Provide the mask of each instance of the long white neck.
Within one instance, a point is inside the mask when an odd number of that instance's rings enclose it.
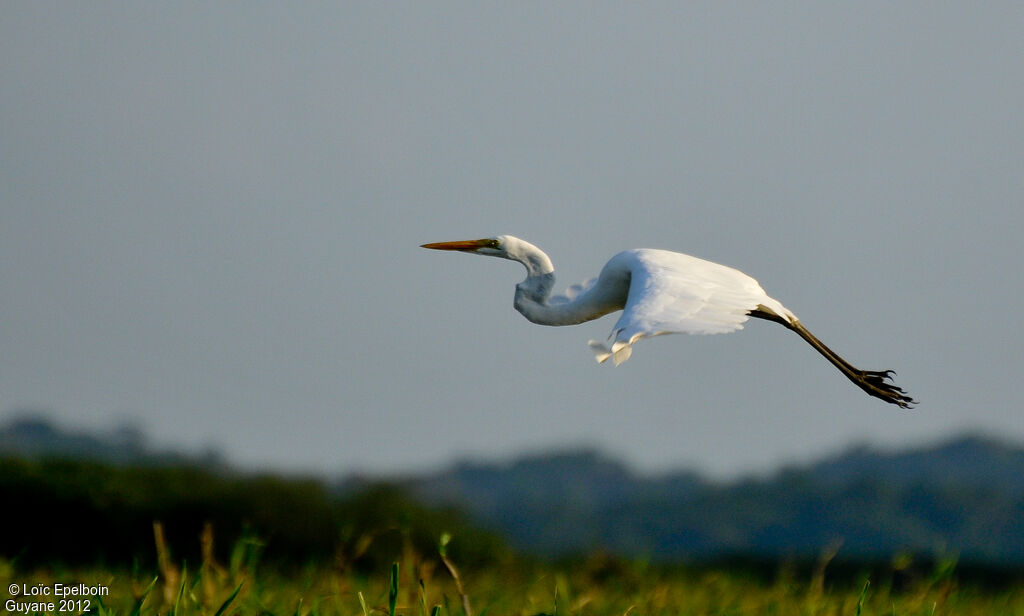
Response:
[[[506,246],[507,258],[520,262],[527,268],[527,278],[516,285],[514,308],[530,321],[537,324],[555,326],[572,325],[592,320],[621,308],[624,301],[621,293],[609,293],[609,289],[599,281],[575,298],[557,298],[564,301],[548,303],[555,281],[554,268],[549,257],[537,247],[517,238],[508,238],[502,241]]]

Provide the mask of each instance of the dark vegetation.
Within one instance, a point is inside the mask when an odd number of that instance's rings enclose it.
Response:
[[[502,465],[463,463],[437,474],[384,483],[349,479],[333,485],[321,479],[248,474],[232,470],[217,456],[154,455],[134,436],[125,448],[124,430],[104,436],[69,435],[44,422],[21,420],[0,431],[0,490],[5,502],[5,533],[0,533],[0,557],[25,566],[59,565],[155,566],[154,522],[159,522],[174,560],[196,563],[211,557],[201,552],[204,529],[212,529],[213,557],[225,563],[240,541],[258,546],[261,561],[289,568],[317,563],[350,571],[381,571],[403,552],[436,556],[439,536],[451,533],[450,558],[467,568],[488,567],[506,559],[512,553],[585,562],[600,575],[613,575],[636,560],[670,566],[714,565],[767,580],[778,574],[781,562],[804,578],[828,559],[830,574],[856,576],[867,569],[896,583],[956,563],[958,573],[991,583],[1020,581],[1024,558],[1024,451],[982,438],[968,438],[908,453],[886,454],[860,448],[807,468],[786,469],[770,477],[720,485],[687,473],[644,478],[600,454],[586,451],[533,457]],[[84,447],[67,452],[68,439]],[[104,445],[120,443],[116,457]]]
[[[225,474],[188,466],[116,466],[105,463],[65,459],[26,460],[9,458],[0,460],[0,493],[5,496],[5,532],[0,534],[0,556],[27,566],[60,563],[67,565],[123,565],[135,562],[145,567],[155,564],[154,522],[159,522],[174,558],[195,563],[201,560],[201,535],[208,524],[215,539],[214,556],[224,563],[239,540],[259,543],[262,561],[287,566],[316,562],[369,570],[384,567],[405,548],[433,554],[441,532],[453,532],[457,538],[449,550],[465,563],[491,562],[505,553],[504,543],[495,535],[473,528],[451,509],[424,507],[413,502],[393,487],[378,484],[342,499],[331,494],[321,480]]]

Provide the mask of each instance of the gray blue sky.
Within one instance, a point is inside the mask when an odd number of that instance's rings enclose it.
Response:
[[[723,477],[810,459],[860,441],[891,447],[931,441],[968,429],[1024,441],[1021,230],[1024,226],[1024,7],[1019,3],[301,3],[20,3],[0,6],[0,419],[37,408],[74,427],[99,427],[134,419],[160,443],[191,448],[218,446],[240,463],[296,470],[393,472],[440,466],[457,457],[504,459],[522,452],[589,443],[649,472],[688,465]],[[595,274],[613,253],[629,247],[665,247],[732,265],[754,276],[828,344],[863,369],[893,368],[921,406],[908,413],[862,394],[796,336],[759,321],[729,336],[659,338],[638,344],[631,361],[617,368],[595,364],[585,342],[608,335],[615,317],[571,328],[534,327],[511,308],[513,286],[524,274],[517,264],[421,250],[420,243],[504,234],[521,236],[549,251],[562,287]]]

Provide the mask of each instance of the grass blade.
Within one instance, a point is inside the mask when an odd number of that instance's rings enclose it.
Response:
[[[389,616],[395,616],[396,605],[397,601],[399,582],[399,566],[398,562],[393,562],[391,570],[391,577],[389,591]]]
[[[472,616],[472,611],[468,595],[463,586],[457,570],[453,562],[448,558],[447,547],[451,539],[451,535],[445,531],[441,536],[439,541],[438,550],[443,563],[449,572],[455,584],[458,593],[462,601],[463,612],[464,616]]]
[[[181,601],[187,581],[187,566],[183,565],[181,572],[181,584],[175,600],[174,605],[168,614],[172,615],[178,615]]]
[[[238,594],[244,584],[244,579],[236,588],[232,593],[224,602],[220,607],[215,614],[215,616],[221,616]]]
[[[155,586],[160,576],[155,576],[148,586],[143,591],[133,607],[129,616],[139,616],[143,605],[149,594]]]
[[[97,594],[96,599],[97,604],[96,611],[97,616],[113,616],[113,612],[106,606],[102,599],[102,596],[98,595]]]
[[[865,583],[859,598],[856,610],[856,616],[860,616],[862,612],[862,609],[868,588],[870,584],[870,580],[869,578],[865,580]]]

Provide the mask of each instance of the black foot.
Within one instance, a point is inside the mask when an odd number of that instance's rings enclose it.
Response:
[[[891,376],[895,375],[895,371],[889,370],[883,371],[859,371],[860,378],[858,383],[864,391],[873,396],[903,408],[910,408],[917,403],[914,399],[907,395],[905,391],[891,382]]]

